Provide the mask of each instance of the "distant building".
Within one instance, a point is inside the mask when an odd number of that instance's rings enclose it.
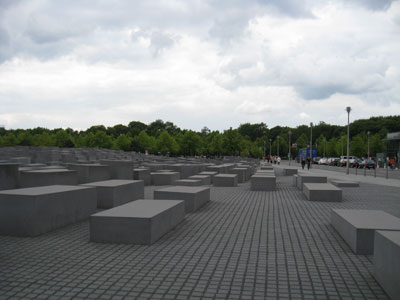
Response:
[[[391,158],[395,158],[398,163],[400,156],[400,132],[396,132],[394,133],[388,133],[387,136],[387,149],[386,154],[387,152],[387,157]]]

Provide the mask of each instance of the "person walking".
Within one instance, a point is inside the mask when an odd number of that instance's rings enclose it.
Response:
[[[301,160],[301,164],[303,171],[306,163],[306,162],[304,157],[302,157]]]
[[[279,155],[277,158],[277,162],[279,166],[280,165],[281,159]]]
[[[311,159],[309,155],[307,158],[307,169],[309,170],[310,169]]]

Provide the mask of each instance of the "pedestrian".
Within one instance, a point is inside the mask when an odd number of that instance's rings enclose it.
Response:
[[[279,157],[278,155],[277,160],[278,166],[280,164],[281,160],[280,155]]]
[[[305,164],[306,162],[304,157],[302,157],[301,160],[302,169],[304,170]]]
[[[309,155],[307,158],[307,169],[309,170],[310,169],[311,159]]]

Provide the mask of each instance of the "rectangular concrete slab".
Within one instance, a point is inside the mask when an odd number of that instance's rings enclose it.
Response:
[[[359,187],[359,182],[353,181],[334,180],[331,180],[331,183],[336,186],[339,187]]]
[[[19,187],[23,188],[53,185],[78,185],[78,178],[76,170],[60,169],[43,169],[39,170],[20,171],[20,178]]]
[[[383,211],[377,210],[340,209],[332,209],[331,214],[331,224],[352,249],[354,253],[359,254],[369,255],[373,254],[374,248],[374,234],[376,230],[381,230],[400,231],[400,219]]]
[[[303,186],[303,192],[309,201],[333,202],[341,202],[342,200],[342,190],[339,188],[329,183],[304,183]]]
[[[221,173],[219,174],[214,176],[213,181],[213,185],[216,186],[234,187],[237,186],[238,182],[238,178],[237,174],[227,174]]]
[[[144,168],[137,168],[133,170],[134,181],[135,180],[142,180],[144,181],[144,185],[147,186],[151,185],[151,180],[150,169]]]
[[[96,189],[91,187],[58,185],[47,186],[0,191],[0,235],[23,236],[36,236],[53,230],[58,228],[87,218],[96,211]]]
[[[18,186],[19,172],[18,170],[19,164],[12,163],[14,164],[8,163],[1,163],[0,166],[0,190],[5,190],[18,188],[16,187]]]
[[[155,242],[168,232],[175,227],[184,219],[185,211],[184,201],[175,200],[144,200],[140,199],[90,216],[90,241],[95,242],[109,243],[140,244],[149,245]]]
[[[205,171],[201,172],[197,175],[206,175],[210,176],[210,184],[213,184],[213,180],[214,176],[218,174],[218,172],[208,171]]]
[[[191,176],[187,179],[195,180],[199,180],[201,181],[201,185],[210,185],[211,183],[211,176],[209,175],[194,175],[192,176]]]
[[[327,178],[326,176],[316,175],[305,174],[299,173],[297,179],[297,187],[301,190],[303,190],[303,184],[306,183],[327,183]]]
[[[173,185],[175,181],[180,179],[180,173],[178,172],[152,172],[151,175],[151,181],[152,185]]]
[[[78,183],[81,184],[91,182],[95,182],[107,180],[111,178],[110,174],[110,170],[109,166],[105,165],[95,164],[68,164],[68,169],[77,171],[78,181]]]
[[[115,179],[111,180],[103,181],[84,184],[84,186],[89,186],[97,188],[97,208],[112,208],[135,200],[144,198],[144,184],[143,180],[130,180]]]
[[[111,179],[125,179],[132,180],[133,178],[133,162],[130,160],[114,160],[102,159],[101,158],[100,163],[104,165],[108,165],[110,168],[110,173]]]
[[[374,242],[374,277],[389,296],[392,299],[400,299],[400,231],[375,231]]]
[[[175,181],[174,185],[179,186],[201,186],[202,184],[203,183],[199,180],[189,179],[180,179]]]
[[[264,174],[262,175],[255,174],[250,178],[251,186],[251,190],[256,191],[256,190],[271,191],[276,190],[276,177],[274,176],[268,176]]]
[[[204,205],[210,200],[210,187],[200,187],[178,186],[172,186],[174,187],[169,187],[161,189],[154,191],[154,199],[180,200],[185,200],[185,212],[193,212],[197,210]]]

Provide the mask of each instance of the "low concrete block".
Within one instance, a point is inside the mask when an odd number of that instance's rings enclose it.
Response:
[[[331,183],[336,186],[339,187],[359,187],[359,182],[351,181],[332,180]]]
[[[213,183],[214,186],[218,186],[233,187],[237,186],[238,182],[238,176],[235,174],[219,174],[214,176]]]
[[[201,172],[197,175],[206,175],[210,176],[210,184],[213,184],[213,180],[214,176],[218,174],[218,172],[210,171],[205,171]]]
[[[154,191],[154,199],[180,200],[183,200],[185,203],[185,212],[193,212],[195,211],[207,203],[210,199],[210,187],[198,187],[176,186],[172,186],[174,187],[169,187],[161,189]]]
[[[351,248],[355,254],[360,254],[369,255],[373,254],[374,248],[374,234],[376,230],[381,230],[400,231],[400,219],[393,216],[383,211],[377,210],[338,209],[332,209],[331,214],[331,224]]]
[[[30,187],[35,187],[53,185],[78,185],[78,179],[77,172],[73,170],[63,169],[43,169],[39,170],[21,171],[20,174],[20,178],[19,187],[23,188]]]
[[[297,181],[298,175],[296,174],[292,176],[292,185],[296,187],[297,187]]]
[[[245,168],[232,168],[230,171],[231,174],[235,174],[238,175],[238,183],[242,183],[246,181],[247,169]]]
[[[125,179],[132,180],[133,178],[133,161],[127,160],[114,160],[102,159],[101,158],[100,163],[104,165],[108,165],[110,168],[110,173],[111,179]]]
[[[13,189],[17,188],[18,184],[19,175],[18,164],[5,163],[1,163],[0,166],[0,190],[4,190]]]
[[[143,180],[145,186],[151,185],[151,180],[150,169],[144,168],[136,168],[138,169],[134,169],[133,172],[134,180]]]
[[[96,211],[97,200],[96,199],[96,189],[91,187],[60,185],[47,186],[0,191],[0,235],[23,236],[36,236],[87,218]]]
[[[78,184],[82,184],[90,182],[95,182],[108,180],[111,178],[110,171],[110,167],[106,165],[94,164],[68,164],[68,169],[77,171],[78,180]]]
[[[251,186],[251,190],[255,191],[260,190],[267,191],[271,191],[276,190],[276,177],[274,176],[260,175],[255,174],[250,178]]]
[[[298,174],[297,181],[297,187],[301,190],[303,190],[303,184],[306,183],[327,183],[327,177],[325,176],[316,175],[304,174]]]
[[[184,219],[185,211],[184,201],[175,200],[138,200],[95,214],[90,217],[90,241],[94,242],[109,243],[138,244],[151,245],[168,232],[175,227]]]
[[[175,181],[174,185],[179,186],[201,186],[202,184],[203,183],[199,180],[189,179],[180,179]]]
[[[178,172],[152,172],[151,175],[151,181],[152,185],[172,185],[176,182],[175,181],[180,179],[180,173]]]
[[[342,190],[339,188],[329,183],[304,183],[303,186],[303,192],[309,201],[332,202],[341,202],[342,200]]]
[[[125,180],[115,179],[111,180],[89,183],[83,185],[86,186],[95,187],[97,190],[97,208],[112,208],[135,200],[144,198],[144,180]]]
[[[201,185],[210,185],[211,183],[211,176],[209,175],[192,175],[194,176],[190,176],[188,179],[196,180],[200,180],[201,181]]]
[[[375,231],[374,246],[374,277],[389,296],[392,299],[399,299],[400,295],[400,231]]]

